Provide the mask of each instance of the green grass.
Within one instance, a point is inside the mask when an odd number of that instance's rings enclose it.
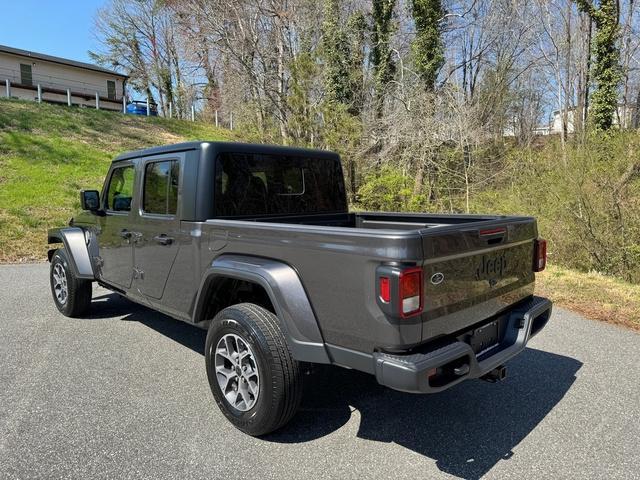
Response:
[[[234,140],[231,132],[198,122],[129,116],[109,112],[0,99],[0,262],[35,261],[46,259],[46,228],[65,225],[74,212],[79,209],[79,189],[100,189],[111,159],[121,152],[158,145],[199,139],[208,140]]]

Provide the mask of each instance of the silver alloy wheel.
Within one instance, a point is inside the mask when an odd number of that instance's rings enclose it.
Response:
[[[55,294],[58,301],[62,305],[66,304],[68,297],[68,289],[66,273],[61,263],[57,263],[54,267],[53,272],[53,285]]]
[[[215,352],[215,367],[218,383],[223,394],[231,406],[240,411],[244,412],[250,410],[256,404],[259,394],[260,381],[256,358],[249,344],[236,334],[225,334],[218,342]]]

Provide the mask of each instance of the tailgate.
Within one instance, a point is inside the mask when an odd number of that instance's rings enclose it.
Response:
[[[492,316],[532,294],[534,285],[533,261],[534,239],[538,236],[535,219],[518,217],[457,226],[421,230],[425,262],[423,263],[424,281],[424,301],[422,337],[424,341],[455,332],[475,324]]]

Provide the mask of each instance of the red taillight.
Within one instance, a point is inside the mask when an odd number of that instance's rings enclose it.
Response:
[[[400,311],[401,317],[407,317],[420,313],[423,307],[422,282],[422,268],[413,268],[404,270],[400,273],[399,280]]]
[[[542,239],[536,239],[534,242],[534,255],[533,272],[540,272],[544,270],[546,266],[547,254],[547,244],[546,240]]]
[[[388,303],[389,303],[391,298],[390,289],[390,285],[389,278],[387,277],[381,277],[379,278],[380,284],[379,286],[380,290],[380,298],[383,302]]]

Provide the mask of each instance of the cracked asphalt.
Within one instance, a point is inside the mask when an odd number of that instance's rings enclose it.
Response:
[[[497,385],[471,380],[440,394],[428,396],[403,394],[378,386],[371,376],[333,367],[322,367],[307,376],[302,409],[287,428],[263,439],[251,438],[234,429],[216,408],[207,383],[203,355],[205,332],[127,301],[95,286],[92,314],[84,319],[68,319],[59,314],[50,297],[47,265],[0,265],[0,479],[62,478],[155,478],[261,479],[290,478],[470,478],[584,478],[631,479],[640,477],[640,334],[586,319],[557,308],[548,326],[521,355],[507,364],[508,378]]]

